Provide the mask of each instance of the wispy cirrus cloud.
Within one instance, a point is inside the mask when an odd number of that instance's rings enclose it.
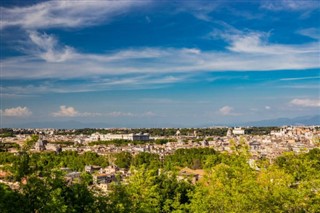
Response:
[[[294,99],[290,101],[290,104],[297,106],[306,107],[320,107],[320,99],[300,99],[296,98],[298,99]]]
[[[302,29],[296,32],[299,34],[312,38],[318,40],[320,40],[320,29],[318,28],[305,28],[307,29]]]
[[[29,39],[30,37],[31,44],[27,45],[27,48],[24,49],[26,53],[28,53],[44,60],[48,62],[62,62],[72,58],[75,53],[74,49],[68,46],[66,46],[60,45],[58,41],[54,36],[43,33],[43,34],[39,33],[35,31],[29,31],[28,33]]]
[[[94,75],[99,76],[133,74],[148,74],[183,73],[233,71],[254,71],[277,70],[290,69],[294,70],[299,69],[304,69],[319,68],[320,66],[318,58],[319,50],[317,43],[312,43],[301,45],[288,45],[272,44],[262,38],[262,34],[249,33],[241,35],[232,35],[227,39],[229,43],[228,50],[223,52],[209,51],[202,51],[198,49],[178,48],[144,48],[121,50],[106,54],[94,54],[71,52],[62,47],[62,51],[57,51],[53,46],[49,46],[43,54],[41,53],[37,56],[24,56],[6,59],[2,61],[3,70],[7,71],[2,74],[3,79],[27,79],[62,78],[66,79],[77,78],[84,78]],[[47,59],[46,61],[39,60],[39,57]],[[45,54],[51,50],[50,57]],[[174,81],[174,78],[168,79]]]
[[[181,1],[183,2],[178,2],[178,12],[187,12],[194,16],[196,18],[203,21],[210,22],[212,21],[212,17],[210,15],[213,11],[225,2],[221,1],[204,1],[200,3],[201,2],[193,1]]]
[[[167,74],[162,75],[162,74],[149,75],[143,74],[138,74],[136,75],[114,75],[102,76],[91,78],[88,75],[88,79],[79,79],[74,83],[74,79],[62,80],[48,80],[44,81],[40,80],[31,81],[27,81],[28,83],[24,84],[20,83],[20,85],[4,85],[0,86],[0,89],[8,98],[9,96],[14,97],[25,96],[30,95],[52,93],[69,93],[90,92],[94,91],[119,90],[150,89],[163,88],[175,83],[192,81],[194,80],[192,75],[176,74],[167,75]]]
[[[112,18],[134,8],[138,8],[148,5],[151,1],[129,1],[82,1],[74,4],[70,1],[51,1],[35,4],[29,7],[1,8],[4,12],[0,27],[4,28],[16,26],[26,30],[29,41],[23,50],[28,55],[5,59],[1,61],[4,72],[2,74],[3,79],[33,80],[50,79],[54,81],[76,79],[91,79],[80,85],[64,85],[60,87],[56,84],[46,85],[41,84],[24,86],[7,86],[3,90],[19,90],[24,93],[24,89],[36,91],[36,93],[50,91],[56,92],[75,91],[94,91],[112,88],[140,88],[144,86],[151,87],[190,80],[194,74],[205,72],[250,71],[292,70],[318,68],[320,67],[318,58],[319,52],[318,43],[314,42],[300,45],[276,44],[269,42],[270,33],[249,31],[243,32],[236,29],[221,33],[220,37],[229,43],[224,51],[202,50],[195,48],[145,47],[141,48],[128,48],[102,54],[92,53],[83,53],[67,45],[61,44],[54,35],[39,32],[43,29],[54,28],[74,28],[88,26],[112,20]],[[185,10],[190,10],[204,19],[209,18],[209,14],[220,4],[196,5],[186,3]],[[97,81],[91,80],[92,75],[96,77]]]
[[[157,114],[153,112],[149,111],[141,113],[137,113],[127,112],[113,111],[115,112],[108,112],[101,115],[103,115],[109,117],[152,117],[157,116]]]
[[[272,0],[266,0],[268,1],[263,1],[261,2],[261,6],[262,8],[274,11],[290,10],[294,11],[301,10],[311,10],[316,9],[320,7],[319,2],[315,0],[276,0],[278,1]]]
[[[249,32],[243,32],[239,31],[241,32],[235,33],[226,32],[219,35],[230,43],[228,47],[227,47],[230,51],[235,52],[253,54],[279,55],[290,54],[292,55],[297,54],[301,54],[314,53],[319,52],[319,48],[318,48],[316,43],[312,43],[299,45],[291,45],[277,44],[273,44],[268,41],[270,34],[271,33],[253,31]]]
[[[18,107],[3,109],[5,110],[0,110],[0,114],[3,116],[10,117],[27,117],[33,114],[32,113],[27,107],[23,107],[19,106]]]
[[[290,78],[283,78],[279,80],[281,81],[294,81],[305,80],[320,79],[320,76],[309,76],[307,77]]]
[[[98,116],[101,117],[101,116],[108,117],[152,117],[157,115],[156,113],[149,111],[140,113],[124,112],[119,111],[107,112],[97,113],[99,112],[79,112],[79,111],[74,108],[76,107],[62,105],[59,107],[59,111],[51,113],[52,116],[55,117],[94,117]]]
[[[77,2],[69,0],[52,0],[28,6],[8,8],[1,7],[1,12],[0,29],[11,27],[19,27],[25,29],[37,29],[60,28],[75,28],[100,24],[103,22],[107,22],[114,18],[114,17],[125,13],[133,8],[138,8],[150,4],[149,0],[138,1],[134,0],[118,1],[109,0],[99,1],[77,1]]]

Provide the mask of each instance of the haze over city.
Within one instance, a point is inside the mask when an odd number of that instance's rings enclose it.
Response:
[[[73,128],[72,124],[80,122],[86,125],[99,123],[103,126],[123,127],[208,126],[218,124],[237,124],[255,121],[282,118],[290,118],[319,115],[320,100],[319,79],[319,39],[320,31],[319,2],[286,0],[272,1],[154,1],[150,0],[102,1],[13,1],[0,1],[1,11],[0,29],[1,59],[1,127],[31,127],[37,123],[41,127],[50,127],[50,122],[65,123],[66,127]],[[319,124],[319,117],[315,117],[314,124]]]

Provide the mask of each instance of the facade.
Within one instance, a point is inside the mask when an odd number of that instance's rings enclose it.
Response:
[[[93,141],[97,141],[102,140],[100,141],[117,140],[122,140],[139,141],[149,141],[150,139],[150,138],[149,134],[145,133],[140,133],[136,134],[130,133],[132,134],[103,134],[95,133],[91,135],[90,140]]]
[[[259,150],[261,145],[261,143],[257,141],[252,141],[254,142],[250,142],[249,145],[252,151],[253,150]]]
[[[117,180],[116,179],[116,178],[114,174],[97,174],[99,175],[94,175],[93,177],[94,183],[99,184],[105,184],[110,183]]]
[[[43,151],[46,150],[46,142],[39,138],[37,142],[36,142],[34,146],[35,150],[39,151]]]
[[[232,136],[232,130],[229,128],[227,132],[227,135],[225,136],[230,137]]]
[[[244,135],[245,134],[245,130],[240,127],[239,128],[235,127],[232,132],[234,135]]]
[[[94,171],[98,171],[102,168],[99,166],[86,165],[85,167],[85,171],[89,173],[93,173]]]

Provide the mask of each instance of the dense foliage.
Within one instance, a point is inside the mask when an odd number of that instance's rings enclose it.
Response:
[[[20,149],[20,148],[19,144],[15,143],[8,143],[10,142],[5,143],[1,142],[3,143],[0,143],[0,152],[5,152],[12,148],[19,149]]]
[[[1,130],[0,128],[0,138],[11,137],[15,136],[14,135],[13,130],[11,129],[6,128],[2,128]]]
[[[194,169],[200,169],[204,168],[205,161],[210,157],[212,161],[214,157],[218,157],[219,154],[213,149],[209,148],[193,148],[191,149],[179,149],[175,151],[173,155],[168,155],[165,159],[164,164],[167,169],[172,169],[178,166],[179,167],[188,167]]]
[[[255,135],[266,135],[270,134],[271,131],[277,131],[281,128],[277,127],[249,127],[251,128],[246,128],[245,131],[246,134]]]
[[[256,160],[257,167],[248,164],[249,156],[246,146],[234,146],[234,154],[220,153],[212,149],[187,149],[178,150],[172,155],[161,161],[158,155],[147,153],[140,153],[134,156],[125,152],[106,157],[89,152],[81,155],[74,152],[30,154],[22,153],[18,156],[6,153],[0,153],[0,164],[7,165],[15,180],[21,180],[19,190],[14,190],[3,184],[0,184],[0,206],[1,212],[177,212],[197,212],[202,213],[211,212],[320,212],[320,149],[314,149],[306,153],[296,154],[289,152],[279,157],[272,162],[266,159]],[[131,169],[131,176],[124,182],[116,182],[111,185],[111,190],[107,195],[93,189],[84,172],[79,180],[70,184],[64,178],[63,174],[54,168],[66,166],[82,172],[85,164],[91,164],[105,166],[111,161],[115,163],[126,162],[122,167]],[[205,175],[194,186],[191,182],[176,179],[180,172],[175,172],[180,167],[196,167],[205,169]]]
[[[83,154],[79,154],[76,152],[71,151],[67,151],[59,154],[53,152],[49,152],[28,154],[26,152],[22,152],[17,155],[10,153],[4,152],[0,153],[0,164],[10,164],[9,170],[14,174],[22,174],[15,177],[15,179],[20,179],[25,175],[31,173],[37,173],[43,175],[50,173],[54,169],[59,169],[65,167],[67,167],[75,171],[83,171],[86,164],[87,165],[98,165],[104,167],[108,165],[108,161],[107,157],[100,156],[96,153],[92,152],[86,152]]]

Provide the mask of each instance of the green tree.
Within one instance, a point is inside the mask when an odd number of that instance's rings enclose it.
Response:
[[[194,193],[191,195],[192,197],[190,206],[191,212],[257,212],[260,208],[256,199],[258,194],[263,192],[255,185],[255,173],[248,167],[243,167],[235,165],[231,166],[224,164],[219,164],[212,168],[212,169],[204,178],[200,183],[196,185]]]
[[[118,153],[114,155],[116,159],[114,163],[119,167],[121,168],[125,168],[128,169],[130,167],[132,159],[132,155],[128,152],[121,152],[119,153]]]
[[[161,162],[160,163],[159,155],[145,152],[142,152],[133,157],[132,165],[138,167],[144,165],[149,169],[154,169],[156,170],[161,167],[160,166]]]
[[[24,199],[22,195],[17,191],[10,189],[7,185],[0,183],[0,211],[4,213],[8,213],[15,212],[17,213],[24,212]]]
[[[157,182],[159,186],[159,190],[160,196],[161,197],[160,202],[161,212],[185,212],[188,210],[187,206],[190,202],[190,200],[188,194],[189,193],[194,190],[193,189],[193,185],[188,182],[184,181],[178,181],[176,176],[174,174],[162,173],[157,178]]]
[[[31,137],[25,141],[25,142],[22,148],[23,151],[27,151],[31,149],[35,144],[38,140],[39,138],[39,136],[37,135],[31,135]]]
[[[11,171],[13,175],[15,180],[19,181],[24,177],[30,174],[32,171],[29,165],[30,158],[28,154],[26,153],[24,153],[19,156],[19,159],[15,160],[13,163],[12,168],[11,166]]]
[[[128,184],[126,187],[127,192],[130,197],[131,205],[131,212],[160,212],[160,200],[159,187],[156,181],[156,172],[152,170],[148,170],[143,166],[139,168],[132,168],[132,174],[128,180]]]

